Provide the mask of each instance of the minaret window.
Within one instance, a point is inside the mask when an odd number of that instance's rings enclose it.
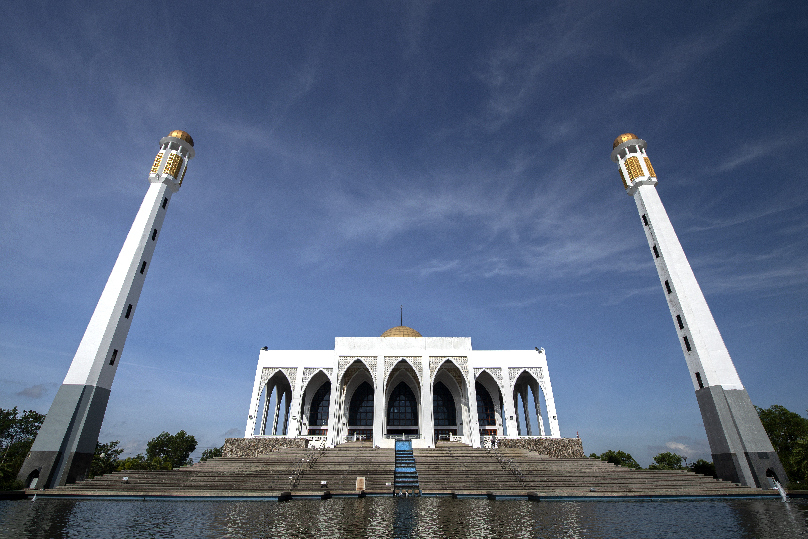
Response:
[[[165,209],[168,201],[167,197],[164,197],[162,204],[162,208]]]
[[[132,304],[129,304],[127,308],[127,310],[125,316],[126,319],[129,319],[130,317],[133,306]]]
[[[695,375],[698,384],[700,389],[703,389],[704,387],[703,382],[701,377],[700,372],[696,372]]]
[[[145,261],[143,261],[140,269],[140,273],[143,274],[147,265],[147,262]]]
[[[692,351],[691,346],[689,340],[687,336],[683,336],[683,339],[687,353]]]
[[[643,219],[644,226],[649,226],[649,222],[645,213],[644,215],[643,213],[642,217],[642,221]]]
[[[684,325],[682,319],[680,315],[677,315],[676,318],[678,325],[679,329],[684,329]]]
[[[652,248],[655,258],[659,258],[660,256],[658,249],[656,245],[655,244]]]
[[[153,242],[156,238],[157,234],[157,229],[154,229],[151,238]]]
[[[671,294],[672,292],[671,285],[670,287],[669,281],[665,280],[667,281],[664,282],[667,293],[667,294]]]
[[[109,365],[114,365],[115,362],[118,354],[118,350],[114,348]]]

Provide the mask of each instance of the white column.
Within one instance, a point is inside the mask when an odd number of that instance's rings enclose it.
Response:
[[[468,405],[469,415],[469,429],[468,433],[471,445],[474,447],[480,447],[481,445],[479,420],[477,408],[477,402],[475,380],[473,380],[473,369],[469,369],[469,378],[472,378],[470,382],[467,382],[467,393],[466,397]]]
[[[377,368],[374,378],[374,406],[373,433],[374,445],[381,445],[384,438],[386,418],[386,399],[385,390],[387,382],[384,378],[384,356],[378,356],[376,364]]]
[[[539,429],[539,436],[545,436],[545,427],[541,411],[540,402],[541,397],[539,391],[540,387],[538,382],[531,382],[531,390],[533,394],[534,406],[535,412],[537,416],[537,421]]]
[[[274,385],[270,386],[268,382],[264,387],[265,394],[265,398],[263,407],[261,415],[261,420],[259,432],[259,435],[266,435],[266,426],[269,409],[270,402],[272,397],[272,393],[275,389]]]
[[[336,367],[332,372],[334,372],[331,382],[331,391],[329,409],[329,417],[327,439],[327,446],[334,447],[338,442],[337,434],[342,414],[341,398],[342,390]]]

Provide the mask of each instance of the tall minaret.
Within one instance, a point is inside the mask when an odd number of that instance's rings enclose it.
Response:
[[[171,196],[180,188],[190,159],[194,157],[193,140],[187,132],[176,130],[160,140],[160,149],[149,174],[150,185],[109,277],[62,385],[58,391],[41,428],[18,476],[27,488],[51,488],[84,479],[92,460],[114,377],[119,364],[125,343]]]
[[[719,478],[747,485],[768,488],[771,483],[765,478],[772,475],[781,483],[787,483],[786,474],[739,377],[700,288],[656,190],[657,179],[650,161],[646,154],[646,142],[627,132],[614,141],[611,158],[618,166],[627,193],[634,197],[692,380],[703,419],[715,466]]]

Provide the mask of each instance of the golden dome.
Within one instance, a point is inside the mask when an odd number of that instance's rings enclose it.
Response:
[[[389,329],[382,334],[381,337],[422,337],[422,335],[417,331],[409,327],[405,326],[398,326]]]
[[[167,136],[180,139],[185,141],[189,143],[193,148],[194,144],[192,137],[186,132],[181,130],[174,130]]]
[[[626,133],[622,134],[616,138],[613,144],[613,149],[620,145],[621,144],[629,140],[635,139],[639,138],[637,136],[632,133]]]

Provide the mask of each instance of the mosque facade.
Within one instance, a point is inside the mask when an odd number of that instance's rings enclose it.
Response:
[[[479,448],[493,437],[506,438],[535,436],[561,438],[546,357],[544,349],[524,350],[472,350],[470,337],[424,337],[417,331],[404,325],[389,329],[379,337],[336,337],[334,350],[260,350],[244,437],[304,437],[330,447],[352,440],[370,440],[378,447],[393,447],[396,439],[410,439],[414,447],[434,447],[438,440],[459,441]]]

